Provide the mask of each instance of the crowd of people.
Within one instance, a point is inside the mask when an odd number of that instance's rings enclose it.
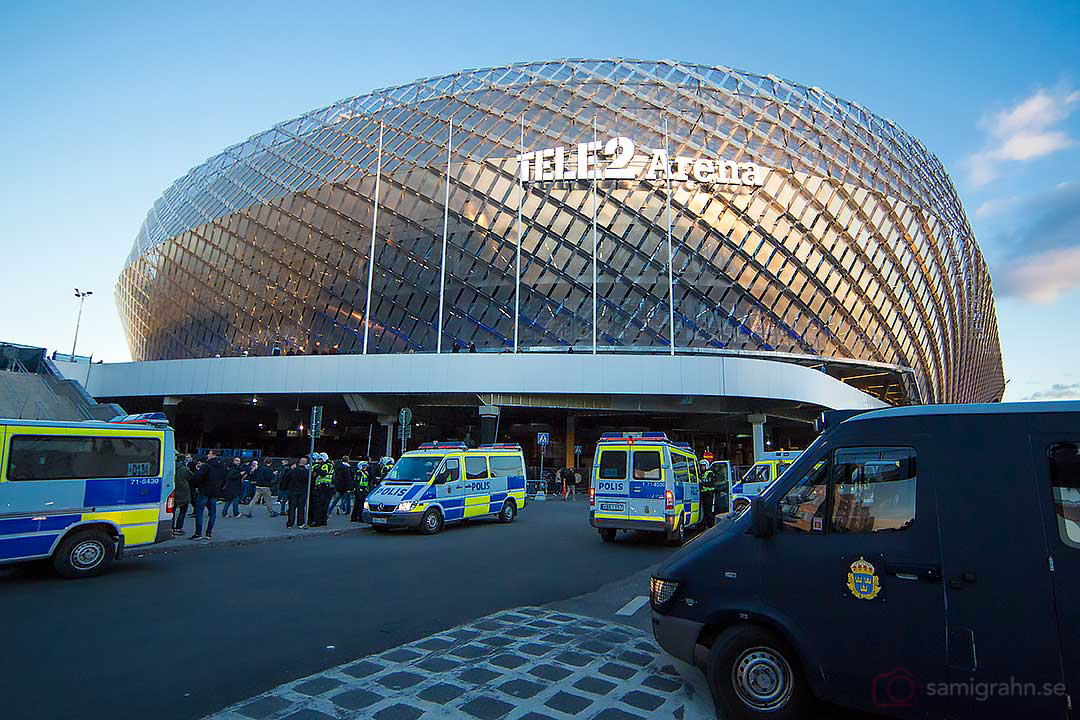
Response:
[[[285,528],[325,527],[330,514],[336,512],[348,516],[352,522],[361,522],[364,500],[370,490],[382,480],[393,465],[393,459],[386,457],[374,462],[361,457],[354,461],[347,455],[334,462],[324,452],[285,460],[277,469],[256,459],[246,463],[237,457],[225,459],[210,451],[206,457],[196,459],[189,454],[177,455],[174,493],[173,536],[185,535],[183,526],[190,510],[194,517],[195,530],[190,540],[211,540],[217,517],[218,503],[222,503],[222,518],[249,518],[260,505],[270,517],[285,516]],[[246,506],[246,513],[241,513],[241,506]]]

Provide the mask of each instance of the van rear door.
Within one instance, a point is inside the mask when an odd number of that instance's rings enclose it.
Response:
[[[1061,667],[1043,511],[1028,448],[1029,417],[1019,414],[994,415],[967,415],[950,418],[939,438],[994,438],[990,452],[958,452],[954,443],[935,443],[937,466],[944,469],[935,483],[941,517],[942,568],[946,598],[948,693],[951,717],[1064,717],[1064,697],[1042,693],[1043,685],[1062,682]],[[989,698],[978,697],[981,690],[992,686],[1010,688]],[[960,443],[959,448],[973,448],[971,444]]]
[[[629,458],[629,449],[625,446],[615,446],[607,447],[600,445],[597,451],[595,486],[595,515],[602,518],[613,519],[629,519],[629,485],[628,480]]]
[[[648,521],[652,520],[663,521],[665,516],[665,494],[666,486],[664,472],[664,454],[662,446],[639,446],[633,444],[629,489],[629,515],[631,519]]]

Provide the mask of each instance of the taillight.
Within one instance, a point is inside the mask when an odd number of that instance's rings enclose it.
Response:
[[[669,511],[674,511],[674,498],[672,490],[665,490],[665,509]]]
[[[170,514],[174,512],[175,505],[174,492],[170,492],[170,494],[167,499],[166,506],[166,512]]]
[[[595,506],[595,487],[590,486],[589,491],[589,498],[590,506]]]

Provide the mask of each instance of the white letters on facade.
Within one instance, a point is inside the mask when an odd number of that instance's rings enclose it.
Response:
[[[588,179],[596,178],[606,180],[663,180],[670,174],[672,181],[757,186],[764,185],[764,168],[752,162],[739,163],[718,158],[676,156],[671,158],[664,149],[645,149],[638,155],[634,141],[627,137],[614,137],[605,142],[583,142],[572,148],[560,147],[522,153],[516,156],[521,180],[525,182]]]

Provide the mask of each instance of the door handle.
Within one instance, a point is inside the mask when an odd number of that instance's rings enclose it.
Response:
[[[922,563],[902,561],[885,563],[885,572],[902,580],[918,580],[941,581],[941,569],[939,565],[930,563]]]

